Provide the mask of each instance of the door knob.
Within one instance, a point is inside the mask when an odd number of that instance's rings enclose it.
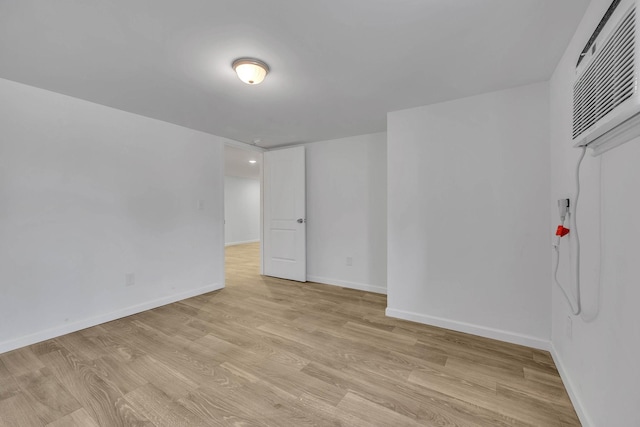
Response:
[[[306,220],[302,218],[298,218],[300,219],[297,219],[297,222],[301,224],[306,222]]]

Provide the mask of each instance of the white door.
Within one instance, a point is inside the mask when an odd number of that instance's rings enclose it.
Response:
[[[303,146],[285,149],[265,152],[263,157],[264,173],[264,204],[263,271],[265,275],[305,282],[306,278],[306,251],[305,172],[305,151]]]

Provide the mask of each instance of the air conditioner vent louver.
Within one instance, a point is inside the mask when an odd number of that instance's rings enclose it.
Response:
[[[637,82],[635,62],[635,38],[636,11],[635,6],[620,23],[604,45],[600,49],[593,61],[588,66],[574,84],[573,107],[573,135],[574,139],[590,128],[636,92],[637,88]]]

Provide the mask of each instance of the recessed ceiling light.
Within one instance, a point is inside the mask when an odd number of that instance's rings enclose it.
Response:
[[[249,163],[254,164],[258,161],[255,160],[249,160]]]
[[[232,63],[232,67],[236,72],[241,81],[247,84],[253,85],[261,83],[270,70],[267,64],[257,59],[251,58],[241,58],[236,60]]]

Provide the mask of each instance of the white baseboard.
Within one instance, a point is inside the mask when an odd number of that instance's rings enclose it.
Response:
[[[192,297],[224,288],[224,285],[215,283],[207,286],[177,294],[172,295],[132,306],[97,316],[66,324],[7,341],[0,342],[0,354],[26,346],[74,332],[121,318],[165,305]]]
[[[241,241],[231,242],[225,243],[225,247],[228,246],[238,245],[242,244],[255,243],[260,242],[260,239],[256,239],[254,240]]]
[[[432,316],[411,312],[389,308],[387,308],[385,313],[387,316],[416,322],[480,336],[493,339],[543,350],[550,350],[550,342],[542,339],[531,336],[473,324]]]
[[[583,427],[590,427],[594,425],[585,410],[584,406],[576,393],[577,388],[571,379],[553,343],[551,344],[550,352],[562,380],[579,419]]]
[[[330,285],[359,290],[382,294],[387,294],[387,289],[383,287],[365,284],[358,283],[323,277],[317,276],[312,276],[308,275],[306,280],[313,282]]]

